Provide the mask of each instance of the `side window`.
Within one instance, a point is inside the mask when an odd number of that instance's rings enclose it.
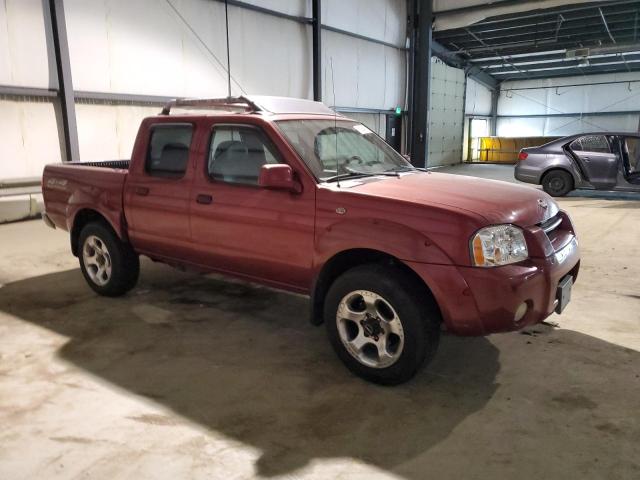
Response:
[[[569,147],[572,151],[576,152],[577,151],[582,151],[582,147],[580,142],[580,138],[578,138],[571,143]]]
[[[611,153],[609,143],[605,135],[588,135],[582,137],[579,139],[582,151],[586,152],[605,153]]]
[[[235,183],[249,185],[257,185],[260,171],[263,165],[282,163],[279,154],[267,137],[259,128],[248,126],[231,126],[227,125],[214,127],[211,139],[208,160],[208,175],[213,179],[230,183]]]
[[[193,126],[189,124],[160,124],[152,127],[151,137],[146,159],[145,168],[146,172],[150,175],[174,178],[180,178],[184,176],[187,167],[193,131]]]

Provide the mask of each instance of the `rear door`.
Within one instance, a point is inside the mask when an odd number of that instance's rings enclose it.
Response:
[[[618,164],[620,160],[618,148],[616,148],[612,138],[603,134],[597,134],[595,135],[586,135],[578,138],[569,145],[569,148],[579,163],[589,182],[597,189],[608,189],[614,187],[617,181]]]
[[[137,152],[145,158],[137,157],[128,176],[125,189],[125,214],[128,224],[129,236],[135,248],[142,253],[178,260],[187,254],[190,244],[189,204],[191,183],[193,179],[193,168],[189,168],[192,142],[194,135],[194,125],[187,123],[159,123],[151,126],[145,152]]]
[[[624,168],[623,172],[625,177],[628,181],[635,181],[640,178],[640,137],[634,136],[621,137],[623,144],[624,153],[625,157],[624,162]]]

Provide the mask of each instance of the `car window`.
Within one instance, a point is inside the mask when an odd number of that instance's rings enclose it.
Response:
[[[405,159],[373,132],[365,126],[359,123],[345,119],[333,120],[319,119],[321,120],[282,120],[275,122],[293,147],[319,180],[324,181],[343,174],[374,174],[414,168]]]
[[[261,129],[251,126],[216,126],[212,133],[208,158],[208,175],[213,179],[226,182],[250,185],[257,185],[261,167],[266,164],[272,164],[283,163],[277,151]]]
[[[160,176],[172,178],[180,178],[184,176],[187,166],[193,131],[193,126],[189,124],[162,124],[152,126],[151,136],[145,163],[145,169],[148,174],[154,176]]]
[[[579,151],[597,153],[611,153],[610,146],[606,136],[604,135],[587,135],[575,140],[570,146],[572,150]]]

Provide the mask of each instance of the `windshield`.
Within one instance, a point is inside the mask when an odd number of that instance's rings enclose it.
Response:
[[[322,119],[324,120],[284,120],[276,122],[290,143],[320,181],[326,181],[342,175],[349,176],[381,174],[397,171],[413,169],[412,165],[378,136],[362,124],[352,121]]]

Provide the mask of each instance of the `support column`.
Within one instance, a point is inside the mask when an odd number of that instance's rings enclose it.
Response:
[[[73,85],[72,81],[70,60],[64,11],[63,0],[49,0],[42,3],[49,4],[52,36],[58,80],[59,98],[64,134],[65,153],[63,157],[68,161],[76,161],[80,160]]]
[[[491,91],[491,109],[490,132],[490,136],[497,136],[497,113],[498,101],[500,93],[499,85]]]
[[[412,163],[419,168],[428,166],[429,113],[430,93],[430,79],[432,32],[432,23],[433,17],[432,0],[411,0],[410,9],[410,19],[412,27],[410,60],[412,64],[410,70],[412,74],[410,84],[410,149]]]
[[[315,101],[322,101],[322,46],[321,38],[322,34],[321,11],[321,0],[312,0],[312,15],[313,19],[312,28],[312,37],[313,41],[312,45],[313,55],[313,92]]]

